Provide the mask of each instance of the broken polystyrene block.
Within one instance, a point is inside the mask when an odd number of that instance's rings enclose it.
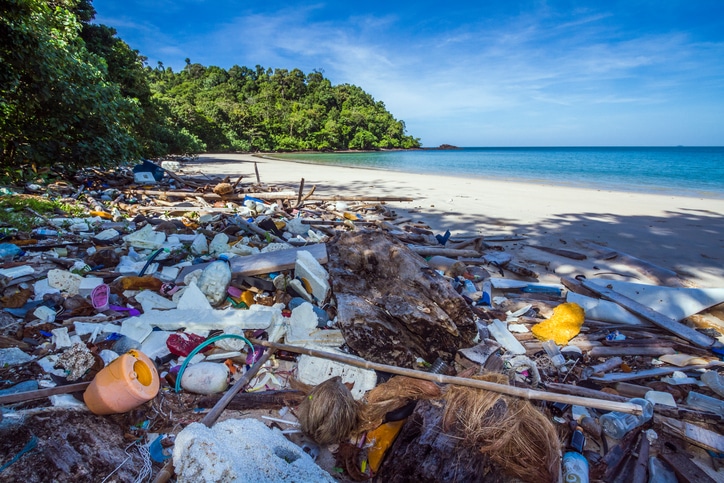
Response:
[[[168,337],[174,332],[164,331],[152,331],[149,335],[143,342],[141,345],[141,352],[145,353],[152,361],[156,358],[162,358],[171,353],[170,352],[166,344]]]
[[[63,292],[66,292],[70,295],[78,295],[80,284],[82,280],[81,276],[65,270],[53,269],[48,272],[48,282],[49,286],[58,289]]]
[[[289,327],[286,336],[286,343],[296,345],[307,345],[311,343],[324,346],[338,347],[344,343],[344,338],[340,330],[320,330],[318,327],[318,317],[314,310],[312,304],[305,302],[293,309],[291,316],[288,320]]]
[[[55,311],[49,307],[40,305],[42,306],[37,307],[33,313],[33,315],[42,321],[47,323],[51,323],[55,321],[56,315]]]
[[[0,269],[0,275],[7,277],[12,280],[13,279],[19,278],[27,275],[31,275],[35,272],[34,268],[28,265],[24,265],[5,269]]]
[[[66,327],[55,329],[50,332],[53,334],[52,341],[55,345],[56,349],[59,348],[71,347],[72,343],[69,335],[68,334],[68,328]]]
[[[306,355],[301,355],[298,360],[298,377],[301,382],[312,385],[317,385],[335,376],[340,376],[343,382],[355,384],[351,391],[355,399],[359,400],[364,396],[365,392],[374,388],[377,382],[377,377],[375,371],[368,369],[361,368],[338,362]],[[318,347],[318,349],[324,352],[329,352],[355,358],[336,349],[328,347]]]
[[[309,293],[307,291],[301,281],[297,279],[294,279],[289,282],[289,288],[293,289],[298,295],[308,302],[313,302],[313,296]]]
[[[182,310],[213,310],[205,294],[200,289],[195,282],[191,282],[183,291],[179,296],[177,304],[177,309]]]
[[[98,286],[104,283],[103,279],[98,277],[85,277],[80,281],[79,288],[79,295],[86,297],[90,296],[93,290]]]
[[[166,239],[165,233],[161,231],[154,231],[153,226],[149,224],[140,230],[123,237],[125,243],[135,248],[156,250],[162,246]]]
[[[33,288],[35,296],[33,300],[43,300],[45,294],[51,294],[60,293],[60,290],[54,287],[51,287],[47,278],[39,280],[33,284]]]
[[[148,290],[144,290],[135,296],[136,301],[141,304],[144,313],[155,309],[160,309],[165,310],[177,308],[177,304],[153,291]]]
[[[214,256],[229,252],[230,248],[228,243],[229,239],[228,235],[221,233],[217,233],[209,245],[209,253]]]
[[[225,330],[232,327],[237,327],[243,329],[266,329],[274,323],[282,323],[283,318],[279,304],[273,307],[269,307],[255,304],[248,310],[207,310],[179,309],[164,311],[153,311],[133,318],[144,324],[166,330],[173,330],[184,328],[195,333],[198,330]]]
[[[141,343],[152,333],[152,327],[147,323],[140,319],[140,317],[130,317],[122,322],[121,330],[120,333],[125,336],[137,342]]]
[[[315,299],[321,302],[325,300],[330,290],[330,286],[328,281],[329,275],[327,272],[311,253],[307,251],[298,251],[295,268],[295,277],[301,279],[306,287],[308,287]]]
[[[208,242],[206,238],[203,234],[198,234],[194,239],[190,246],[190,250],[192,254],[197,256],[202,255],[208,253],[209,249]]]
[[[176,436],[173,452],[174,469],[179,481],[187,482],[216,481],[249,481],[249,475],[254,475],[254,481],[273,481],[281,483],[312,481],[323,483],[331,483],[335,481],[330,474],[315,464],[311,456],[299,446],[291,442],[277,429],[270,429],[262,422],[255,419],[229,419],[219,422],[210,428],[200,423],[191,423]]]
[[[0,367],[10,366],[14,365],[23,364],[32,361],[33,357],[27,354],[19,348],[14,347],[10,348],[0,349]]]
[[[162,280],[169,281],[174,281],[179,274],[180,268],[178,267],[171,267],[165,266],[167,267],[163,267],[159,275],[158,275]]]

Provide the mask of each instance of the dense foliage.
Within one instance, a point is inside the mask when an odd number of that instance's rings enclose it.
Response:
[[[207,67],[192,63],[187,59],[187,66],[179,74],[160,65],[155,69],[149,69],[155,96],[169,106],[176,125],[198,137],[209,151],[268,151],[403,148],[419,147],[419,140],[405,134],[404,122],[396,120],[386,109],[382,102],[376,101],[359,87],[347,84],[334,86],[320,72],[304,73],[298,69],[265,69],[257,65],[255,69],[235,65],[228,70],[213,66]]]
[[[267,151],[402,148],[419,147],[419,140],[405,134],[404,122],[396,120],[383,105],[357,86],[347,84],[334,86],[319,71],[306,74],[299,70],[234,67],[229,69],[190,63],[178,74],[160,64],[155,68],[146,67],[145,58],[126,44],[111,27],[91,23],[95,13],[90,0],[3,0],[0,4],[0,154],[3,166],[0,175],[20,178],[49,167],[70,172],[87,165],[107,166],[139,158],[210,151]]]

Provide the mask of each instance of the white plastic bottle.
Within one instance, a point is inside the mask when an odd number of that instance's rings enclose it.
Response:
[[[602,427],[605,434],[615,439],[620,439],[632,429],[641,425],[651,419],[654,410],[653,405],[650,401],[640,398],[633,398],[629,402],[642,406],[643,410],[642,414],[638,415],[631,414],[613,411],[603,415],[599,419]]]

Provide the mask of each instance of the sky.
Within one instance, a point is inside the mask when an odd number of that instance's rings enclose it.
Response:
[[[319,70],[334,84],[352,83],[361,87],[406,124],[408,134],[421,138],[423,146],[434,147],[443,143],[464,146],[724,146],[724,0],[656,0],[548,1],[484,0],[451,2],[375,0],[360,1],[154,0],[95,0],[96,22],[116,28],[118,35],[156,67],[158,62],[179,72],[187,59],[205,65],[300,69],[306,73]]]

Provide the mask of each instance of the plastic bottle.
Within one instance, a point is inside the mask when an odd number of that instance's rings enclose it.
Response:
[[[0,243],[0,259],[5,258],[12,258],[20,254],[22,251],[17,245],[9,243]]]
[[[198,287],[206,296],[209,302],[213,305],[217,305],[225,299],[228,287],[231,280],[231,271],[228,262],[224,260],[217,260],[208,265],[203,271],[197,282]]]
[[[642,414],[638,415],[624,413],[615,411],[605,414],[599,418],[604,433],[615,439],[620,439],[632,429],[641,425],[650,420],[653,415],[653,405],[650,401],[640,398],[633,398],[629,402],[642,406],[643,410]]]
[[[564,454],[562,462],[563,472],[563,481],[566,483],[589,483],[589,465],[587,459],[580,453],[573,451],[569,451]]]
[[[552,362],[555,367],[559,369],[565,366],[565,359],[563,355],[562,355],[558,346],[553,340],[546,340],[542,345]]]

